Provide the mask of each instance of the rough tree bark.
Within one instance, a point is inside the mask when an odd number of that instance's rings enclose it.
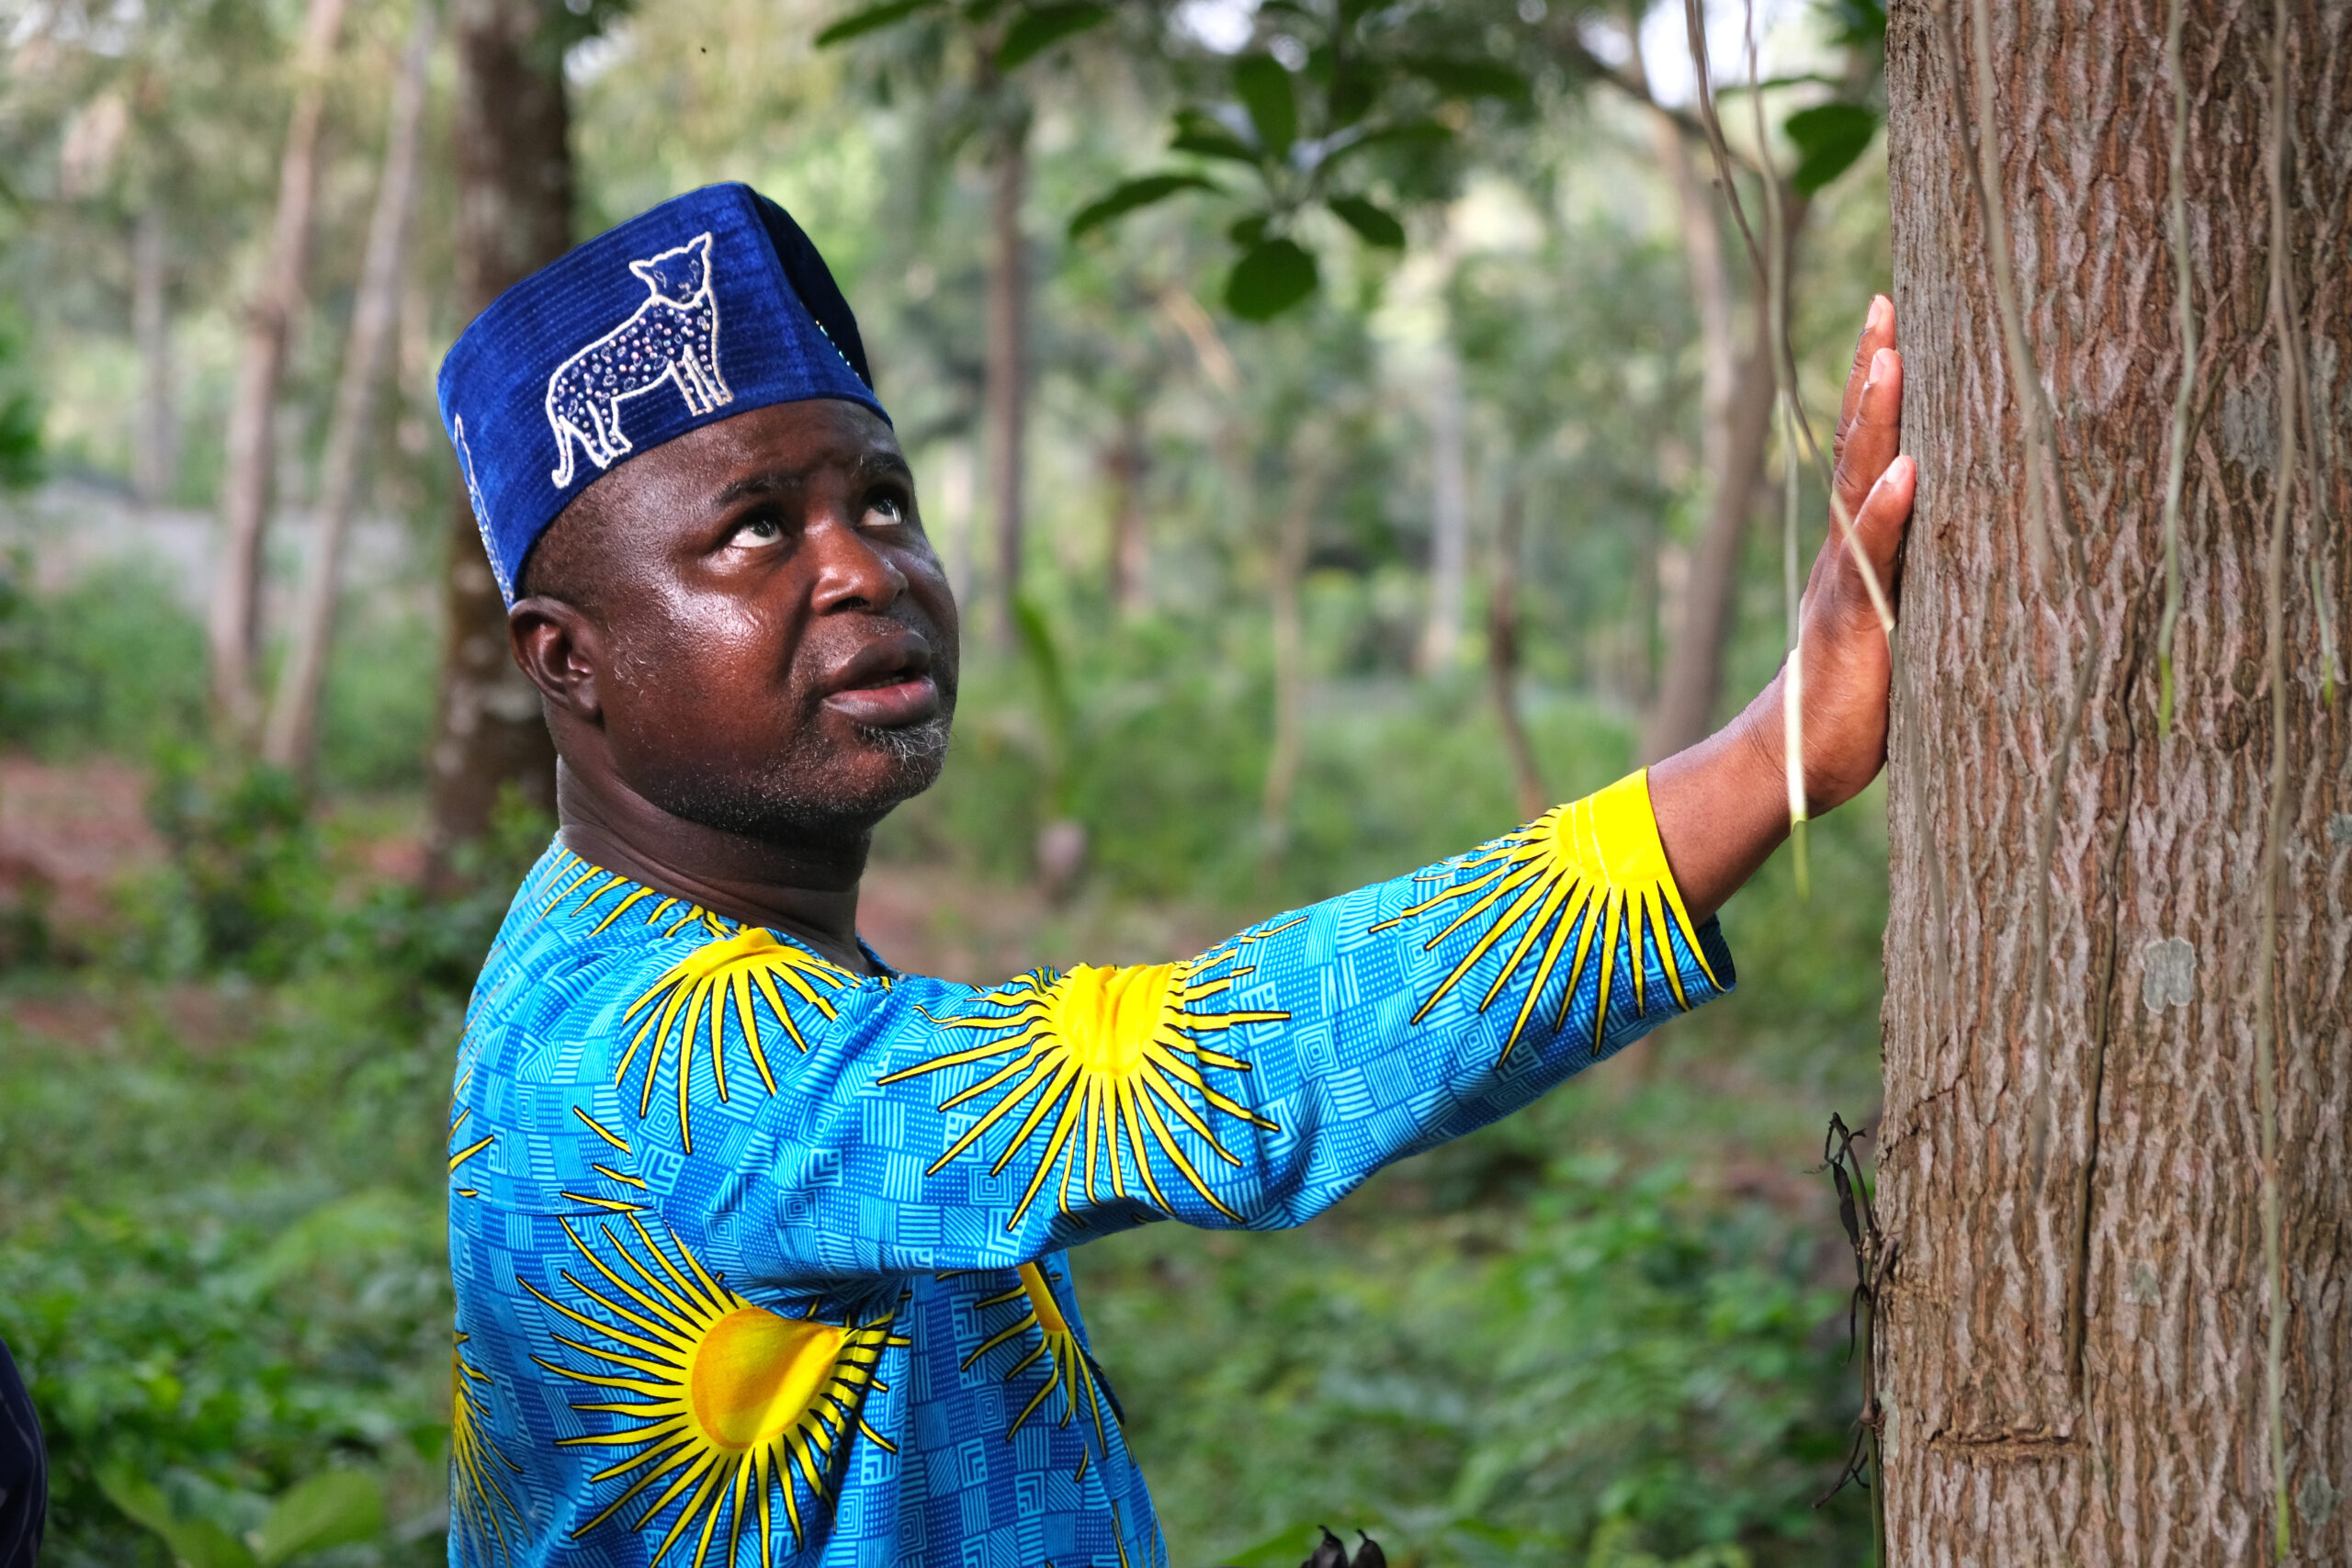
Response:
[[[453,136],[458,176],[458,282],[461,313],[469,321],[507,288],[562,254],[571,242],[572,177],[560,36],[561,0],[454,0],[448,17],[458,64]],[[511,661],[503,604],[486,559],[461,476],[452,476],[444,596],[446,637],[431,770],[428,884],[445,889],[455,882],[454,852],[486,831],[502,793],[511,785],[542,807],[553,807],[554,756],[535,690]]]
[[[292,326],[304,297],[318,176],[318,152],[327,75],[342,25],[345,0],[309,0],[295,63],[296,87],[283,155],[273,232],[258,288],[245,313],[238,378],[230,412],[220,502],[221,540],[209,615],[209,650],[215,712],[231,735],[248,740],[259,714],[254,672],[258,651],[263,547],[277,459],[275,436],[277,406]]]
[[[2283,547],[2283,691],[2267,675],[2266,562],[2280,473],[2280,338],[2268,315],[2271,6],[2191,0],[2186,31],[2187,204],[2203,348],[2180,534],[2184,584],[2173,728],[2158,734],[2155,644],[2165,581],[2161,516],[2181,350],[2166,213],[2172,107],[2163,0],[1914,0],[1894,6],[1887,45],[1894,279],[1908,369],[1905,440],[1922,471],[1905,572],[1889,798],[1893,858],[1879,1213],[1894,1253],[1878,1332],[1891,1561],[1905,1565],[2258,1564],[2273,1554],[2264,1350],[2273,1313],[2285,1310],[2285,1445],[2296,1564],[2352,1562],[2352,710],[2322,705],[2324,616],[2352,622],[2352,8],[2332,0],[2288,4],[2292,106],[2286,208],[2312,412]],[[1991,3],[1993,131],[2024,330],[2055,413],[2057,461],[2048,579],[2030,544],[2020,404],[1973,186],[1975,64],[1967,5]],[[2273,739],[2284,738],[2284,839],[2278,959],[2278,1121],[2285,1302],[2266,1286],[2255,998]],[[2034,938],[2047,887],[2047,953]]]
[[[309,779],[315,761],[318,722],[340,595],[342,561],[367,439],[373,430],[376,398],[390,354],[421,138],[435,19],[432,0],[419,0],[392,96],[381,172],[323,460],[316,538],[299,602],[293,639],[274,694],[264,737],[264,760]]]

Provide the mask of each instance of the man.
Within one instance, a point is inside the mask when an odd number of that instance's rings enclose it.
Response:
[[[458,1563],[1158,1565],[1167,1554],[1070,1291],[1066,1247],[1148,1220],[1266,1228],[1303,1222],[1390,1161],[1492,1121],[1733,981],[1713,915],[1786,832],[1781,683],[1708,742],[1452,861],[1262,924],[1181,964],[1033,973],[982,989],[894,972],[857,938],[857,889],[873,826],[939,773],[957,687],[957,615],[849,311],[813,248],[783,211],[741,186],[682,196],[575,251],[492,305],[448,356],[441,402],[510,611],[512,651],[538,689],[560,756],[560,835],[526,881],[483,967],[458,1062],[449,1157],[457,1317],[451,1561]],[[1827,548],[1815,565],[1804,616],[1805,783],[1816,813],[1860,791],[1883,762],[1889,655],[1851,556]],[[1891,305],[1874,299],[1840,419],[1840,494],[1883,581],[1910,514],[1913,468],[1894,456],[1901,390]]]

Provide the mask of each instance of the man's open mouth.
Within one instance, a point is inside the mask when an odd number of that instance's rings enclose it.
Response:
[[[922,724],[940,712],[940,693],[930,672],[933,660],[928,642],[910,631],[877,638],[843,662],[834,672],[824,705],[861,726],[887,729]]]

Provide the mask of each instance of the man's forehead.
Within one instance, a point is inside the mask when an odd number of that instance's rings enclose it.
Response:
[[[829,474],[864,479],[910,472],[892,428],[857,405],[823,399],[759,409],[707,426],[649,457],[647,479],[661,477],[684,485],[713,504],[723,505],[751,495],[772,494],[800,488]]]
[[[890,477],[911,479],[910,467],[893,441],[883,440],[851,453],[830,449],[799,461],[760,463],[750,471],[726,479],[713,492],[713,503],[722,507],[745,499],[789,493],[803,490],[810,481],[831,472],[843,472],[854,483]]]

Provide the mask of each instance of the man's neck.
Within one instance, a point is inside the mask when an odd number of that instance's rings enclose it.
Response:
[[[858,887],[870,841],[870,830],[786,840],[757,838],[691,822],[663,810],[609,775],[590,783],[560,762],[558,771],[558,808],[562,843],[582,860],[742,923],[772,928],[798,939],[855,974],[877,972],[856,938]]]

